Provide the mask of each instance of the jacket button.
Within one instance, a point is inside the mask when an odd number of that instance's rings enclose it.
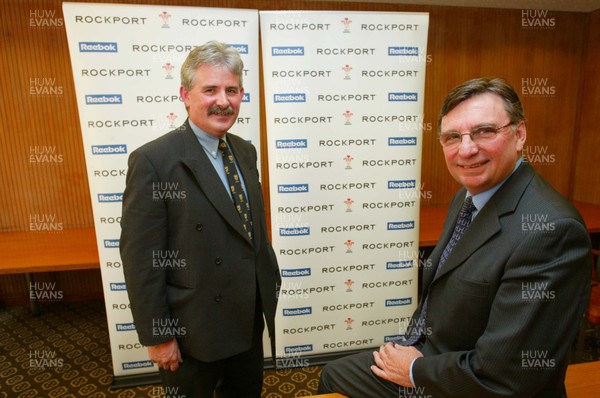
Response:
[[[197,224],[196,226],[196,230],[198,231],[202,231],[203,229],[203,225],[201,224]]]
[[[218,257],[216,257],[215,260],[215,264],[217,265],[221,265],[222,263],[222,258]]]
[[[214,298],[215,302],[219,303],[221,300],[221,296],[217,296]]]

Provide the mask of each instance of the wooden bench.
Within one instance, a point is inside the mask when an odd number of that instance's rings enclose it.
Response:
[[[0,232],[0,275],[17,274],[25,274],[27,281],[28,290],[32,286],[34,273],[94,269],[99,269],[99,257],[95,231],[93,227],[86,228],[75,228],[52,232]],[[447,210],[446,208],[422,209],[421,215],[422,223],[420,230],[420,246],[434,246],[439,237]],[[37,301],[30,299],[30,304],[33,314],[39,314],[39,307]]]
[[[600,361],[595,361],[569,365],[567,369],[565,384],[567,392],[567,396],[570,398],[587,398],[600,395]]]
[[[567,371],[565,383],[568,398],[588,398],[600,395],[600,361],[596,361],[594,362],[589,362],[569,365]],[[348,398],[343,395],[337,393],[331,394],[313,395],[313,397],[326,398]]]
[[[99,268],[99,259],[95,231],[93,227],[68,229],[56,232],[0,232],[0,274],[25,274],[29,288],[31,286],[33,273],[59,271],[66,271]],[[419,231],[419,247],[425,247],[434,246],[440,237],[447,211],[445,207],[437,208],[421,208]],[[590,234],[600,233],[600,206],[577,202],[573,202],[585,220]],[[40,312],[37,303],[34,299],[31,303],[33,313]]]
[[[99,269],[99,257],[95,231],[93,227],[87,228],[65,229],[61,231],[51,232],[6,232],[0,234],[0,275],[17,274],[25,274],[29,291],[34,282],[32,273],[92,269]],[[30,304],[32,312],[37,315],[40,310],[36,299],[30,294]]]
[[[448,210],[446,207],[439,207],[435,208],[421,208],[420,214],[419,235],[419,244],[421,247],[428,246],[435,246],[442,232],[443,226]],[[588,233],[592,235],[600,233],[600,205],[596,205],[582,202],[572,201],[573,204],[581,214],[586,223]]]

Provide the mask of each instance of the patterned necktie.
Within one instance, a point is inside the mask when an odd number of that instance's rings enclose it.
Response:
[[[472,196],[468,196],[465,200],[460,210],[456,224],[452,235],[441,256],[438,267],[436,271],[436,275],[444,265],[449,255],[458,242],[469,225],[470,225],[473,211],[477,208],[473,205]]]
[[[246,198],[235,164],[233,156],[224,140],[220,138],[219,143],[219,148],[222,153],[224,168],[227,178],[233,202],[242,222],[243,227],[252,242],[252,232],[253,229],[249,203]]]
[[[456,222],[453,233],[442,254],[436,272],[436,277],[445,263],[449,255],[460,239],[471,222],[472,214],[476,208],[472,201],[472,197],[468,196],[463,203]],[[406,346],[414,345],[425,333],[425,323],[428,300],[428,295],[424,301],[420,315],[417,324],[410,320],[412,328],[410,337],[406,340],[399,343]]]

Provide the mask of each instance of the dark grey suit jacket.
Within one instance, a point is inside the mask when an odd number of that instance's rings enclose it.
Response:
[[[260,298],[270,336],[274,340],[274,321],[280,276],[276,258],[268,238],[263,197],[256,167],[257,155],[254,146],[237,136],[227,133],[228,141],[244,179],[253,219],[254,243],[250,242],[226,189],[186,120],[180,128],[144,145],[131,153],[123,202],[120,248],[124,273],[134,321],[140,342],[144,345],[155,345],[177,337],[181,351],[203,361],[214,361],[246,351],[251,347],[256,298]]]
[[[523,163],[481,210],[450,255],[440,273],[434,277],[441,254],[449,238],[466,192],[460,189],[451,204],[440,241],[430,256],[431,267],[424,268],[422,281],[423,297],[429,295],[426,326],[426,339],[420,348],[425,357],[416,360],[413,367],[414,382],[429,397],[560,397],[564,392],[564,380],[570,349],[586,307],[589,295],[591,266],[590,244],[585,225],[578,212],[541,177],[529,164]],[[420,314],[421,303],[413,316]]]

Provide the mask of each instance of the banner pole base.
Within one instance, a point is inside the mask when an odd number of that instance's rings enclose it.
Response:
[[[110,387],[110,390],[135,387],[145,385],[162,384],[159,373],[151,373],[127,376],[114,376],[113,381]],[[307,366],[321,366],[333,360],[362,351],[363,350],[357,350],[355,351],[350,351],[320,354],[310,356],[302,357],[303,360],[307,360],[308,362]],[[266,370],[279,370],[300,367],[302,366],[295,366],[287,361],[284,366],[277,366],[277,361],[272,358],[265,358],[263,368]]]
[[[283,370],[287,369],[314,366],[322,366],[337,359],[364,351],[365,350],[354,350],[350,351],[336,352],[311,355],[299,357],[287,357],[275,359],[271,358],[266,359],[264,369]],[[379,347],[375,347],[371,349],[374,350]]]
[[[109,389],[112,390],[135,387],[145,385],[158,384],[162,384],[160,377],[158,372],[154,373],[142,374],[127,376],[114,376],[113,381]]]

